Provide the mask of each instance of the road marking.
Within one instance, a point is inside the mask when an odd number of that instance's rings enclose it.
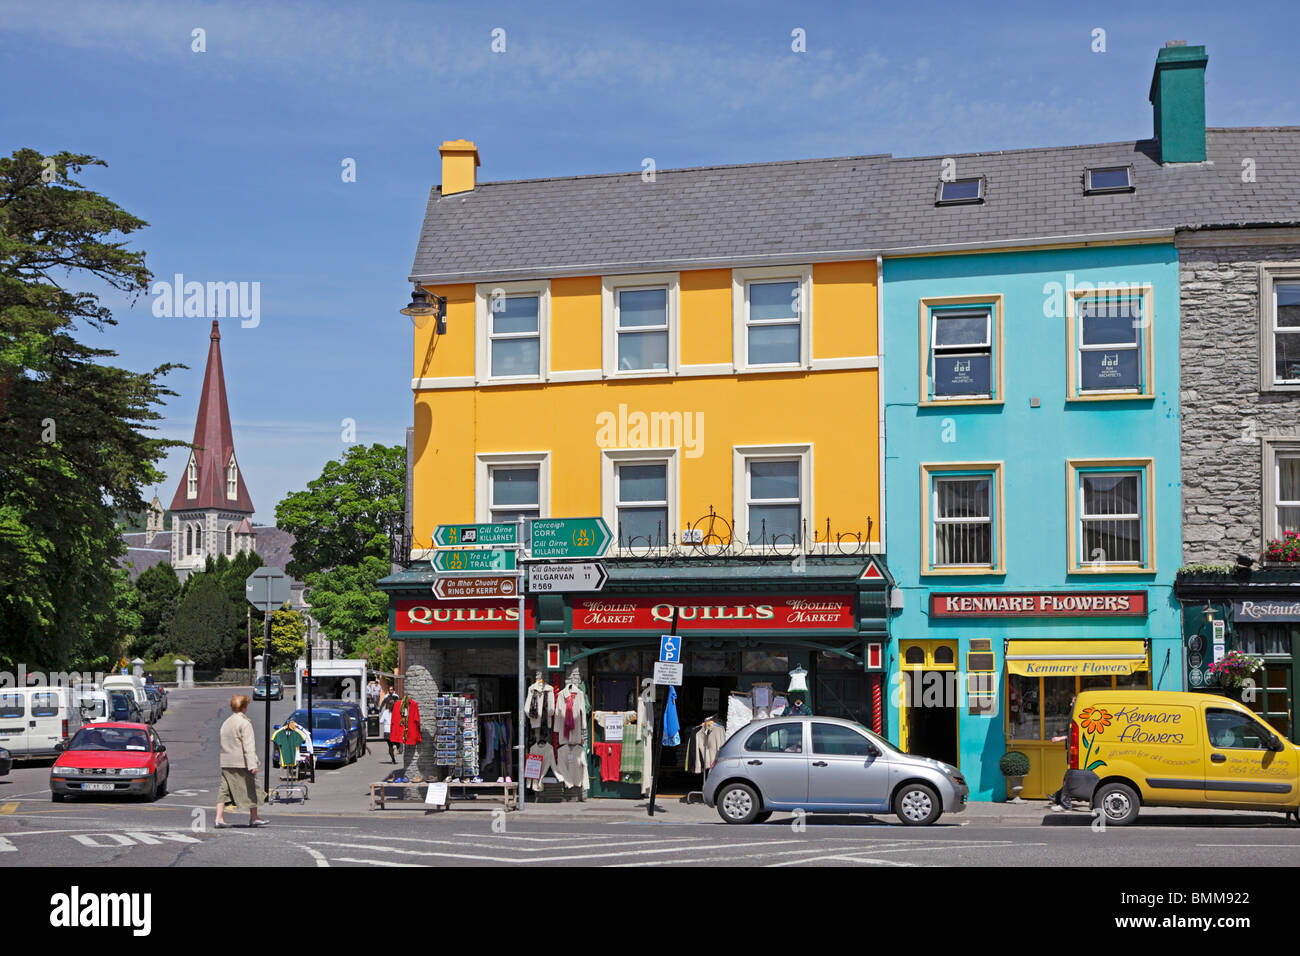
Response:
[[[1219,848],[1223,847],[1258,848],[1271,848],[1300,849],[1300,844],[1195,844],[1199,847],[1214,847]]]
[[[780,851],[767,851],[759,853],[728,854],[721,856],[688,860],[655,860],[635,861],[628,863],[611,864],[612,867],[626,867],[679,865],[699,863],[728,864],[741,859],[806,854],[851,852],[858,848],[852,847],[837,847],[833,848],[817,847],[804,847],[804,848]],[[693,850],[693,848],[679,848],[685,850]],[[744,846],[736,846],[738,850]]]
[[[324,867],[328,868],[330,865],[326,857],[320,852],[302,844],[291,844],[310,855],[315,861],[317,867]]]
[[[334,858],[334,862],[341,862],[363,864],[388,867],[426,867],[428,864],[412,863],[359,858],[342,857],[338,858]]]
[[[333,846],[348,849],[362,849],[406,855],[447,857],[457,859],[507,863],[522,863],[559,862],[597,858],[608,856],[605,852],[563,855],[522,859],[515,857],[490,856],[479,854],[461,854],[442,851],[406,849],[380,845],[345,843],[326,841],[311,841],[316,846]],[[736,844],[717,844],[710,846],[672,847],[626,851],[620,856],[633,856],[680,852],[687,849],[698,852],[722,849],[734,849]],[[770,845],[788,845],[788,840],[746,843],[747,847]]]
[[[883,860],[849,854],[831,855],[805,859],[786,861],[768,864],[769,867],[784,867],[798,865],[807,865],[813,863],[834,861],[870,864],[884,866],[911,867],[916,865],[902,861]]]
[[[181,843],[202,843],[200,839],[173,831],[159,832],[156,836],[138,831],[127,831],[126,835],[144,845],[161,845],[166,841]]]
[[[19,802],[8,802],[0,806],[0,814],[13,814],[19,807]]]
[[[17,847],[12,844],[7,838],[0,836],[0,852],[17,852]]]
[[[132,839],[122,834],[112,833],[94,833],[90,834],[77,834],[70,837],[85,846],[96,848],[112,848],[135,845]],[[113,843],[101,843],[97,841],[100,837],[112,839]]]
[[[420,838],[386,837],[383,838],[394,841],[411,842],[430,845],[444,845],[483,848],[501,851],[510,850],[527,853],[539,853],[549,851],[552,847],[511,846],[513,845],[499,846],[491,843],[475,842],[468,842],[460,840]],[[601,849],[652,844],[660,845],[670,843],[696,842],[702,838],[696,837],[635,840],[614,843],[608,842],[598,842],[583,846],[582,848]],[[468,836],[484,839],[500,840],[509,838],[504,835],[473,834]],[[589,838],[593,835],[581,835]]]

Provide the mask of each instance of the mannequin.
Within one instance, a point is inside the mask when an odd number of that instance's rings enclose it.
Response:
[[[551,718],[555,711],[556,703],[554,689],[544,681],[541,671],[535,673],[535,682],[528,687],[524,704],[524,709],[531,727],[535,730],[551,724]]]

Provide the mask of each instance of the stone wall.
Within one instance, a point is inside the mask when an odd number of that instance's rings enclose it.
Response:
[[[403,748],[403,775],[409,779],[417,774],[424,779],[437,778],[433,726],[435,701],[444,678],[444,652],[433,648],[430,641],[407,641],[406,647],[404,692],[415,700],[420,710],[422,726],[422,743]]]
[[[1232,564],[1239,553],[1258,559],[1262,550],[1262,436],[1294,436],[1300,423],[1300,393],[1260,392],[1259,263],[1300,260],[1300,244],[1185,246],[1180,234],[1181,338],[1180,346],[1183,542],[1184,563]],[[1205,238],[1205,232],[1188,235],[1198,242]]]

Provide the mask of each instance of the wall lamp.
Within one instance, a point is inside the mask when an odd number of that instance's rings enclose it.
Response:
[[[445,296],[430,296],[423,287],[417,284],[413,290],[410,303],[399,312],[413,318],[417,327],[424,327],[421,318],[434,317],[437,323],[437,334],[446,334],[446,314],[447,300]]]

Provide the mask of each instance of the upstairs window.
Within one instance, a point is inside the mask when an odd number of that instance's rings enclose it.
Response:
[[[801,283],[793,280],[776,282],[749,282],[746,288],[748,308],[746,321],[747,341],[747,364],[751,366],[796,364],[800,362]]]
[[[229,461],[227,472],[227,498],[234,501],[238,496],[238,471],[234,456],[232,455]]]
[[[936,309],[931,312],[930,343],[930,369],[931,399],[939,401],[957,399],[988,399],[993,397],[993,335],[992,310],[988,307],[976,309]]]
[[[1132,179],[1132,167],[1128,165],[1115,166],[1093,167],[1085,169],[1085,194],[1091,194],[1125,192],[1131,192],[1135,189]]]
[[[489,520],[493,522],[512,522],[521,517],[526,518],[540,517],[540,465],[521,467],[492,467],[489,472],[490,490],[490,511]]]
[[[540,350],[539,297],[535,295],[506,296],[498,298],[489,308],[489,336],[491,377],[538,377],[540,373]]]
[[[667,370],[668,366],[669,348],[668,290],[664,288],[618,289],[616,295],[616,309],[615,332],[617,339],[617,371]]]
[[[1140,393],[1142,389],[1142,342],[1140,334],[1142,313],[1140,297],[1095,297],[1079,301],[1077,367],[1079,392],[1121,392]]]
[[[1300,385],[1300,281],[1274,283],[1271,303],[1274,382],[1278,384]]]
[[[1070,504],[1070,549],[1068,573],[1126,573],[1155,571],[1155,536],[1152,516],[1154,503],[1152,459],[1106,460],[1090,459],[1070,460],[1067,465],[1072,492]]]
[[[940,181],[935,201],[935,205],[951,205],[983,203],[985,193],[985,181],[983,177],[972,177],[946,181]]]
[[[196,459],[192,453],[187,466],[187,498],[196,498],[198,489],[197,468]]]

